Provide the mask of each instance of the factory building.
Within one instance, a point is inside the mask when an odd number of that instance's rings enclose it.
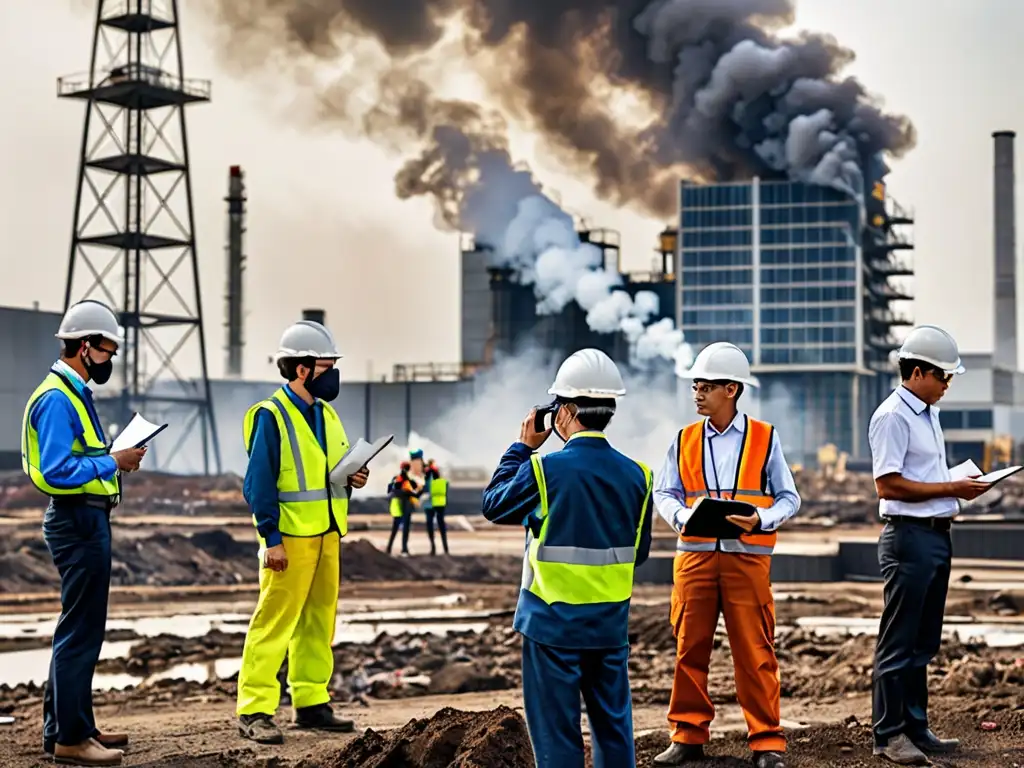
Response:
[[[867,455],[866,430],[870,414],[892,385],[891,351],[898,345],[893,329],[913,323],[897,304],[912,297],[900,280],[913,274],[910,239],[899,231],[913,222],[887,195],[879,181],[861,198],[834,188],[798,182],[755,178],[749,182],[700,185],[681,183],[677,322],[695,348],[716,341],[731,341],[746,352],[761,383],[759,413],[777,423],[793,461],[810,461],[827,442],[857,458]]]
[[[513,270],[493,267],[490,247],[476,244],[471,236],[464,235],[460,243],[462,287],[461,296],[461,348],[463,364],[467,372],[492,365],[496,357],[512,355],[531,347],[548,351],[553,358],[562,358],[581,348],[591,347],[600,349],[618,362],[628,362],[630,350],[626,338],[620,333],[603,333],[592,330],[587,322],[587,313],[576,302],[570,302],[561,312],[554,314],[537,314],[537,299],[532,285],[518,282]],[[675,298],[670,265],[675,253],[675,232],[665,233],[661,241],[661,257],[650,273],[624,274],[621,268],[619,234],[613,230],[580,228],[576,230],[581,242],[596,245],[603,254],[605,269],[620,274],[622,281],[621,290],[634,297],[638,291],[651,291],[660,297],[659,314],[652,320],[674,317]]]

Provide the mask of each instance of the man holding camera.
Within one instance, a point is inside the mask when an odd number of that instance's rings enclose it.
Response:
[[[612,448],[602,431],[614,415],[617,399],[626,393],[623,380],[612,359],[596,349],[583,349],[563,362],[548,393],[556,397],[551,405],[532,410],[522,422],[519,440],[505,452],[483,497],[483,514],[493,523],[527,527],[524,575],[513,627],[523,635],[523,692],[526,718],[538,768],[562,768],[584,764],[584,750],[580,727],[582,693],[590,723],[594,768],[630,768],[636,765],[628,672],[628,618],[635,566],[645,562],[650,550],[652,474],[649,469]],[[536,452],[554,430],[565,446],[541,458]]]

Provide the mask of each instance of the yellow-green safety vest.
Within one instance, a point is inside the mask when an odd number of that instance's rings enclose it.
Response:
[[[120,495],[119,472],[109,480],[94,479],[82,486],[73,488],[58,488],[47,484],[41,469],[39,433],[31,424],[31,411],[38,400],[45,394],[53,390],[61,391],[71,402],[79,419],[82,437],[74,440],[71,447],[72,456],[95,457],[108,455],[109,451],[97,431],[81,394],[61,376],[51,371],[30,397],[24,411],[21,441],[22,465],[24,471],[39,490],[52,496],[85,494],[115,499]]]
[[[389,510],[391,517],[398,518],[402,517],[403,512],[401,499],[397,497],[392,497],[390,501]]]
[[[528,555],[522,587],[548,604],[563,603],[574,605],[585,605],[622,602],[631,598],[636,556],[653,484],[652,472],[644,465],[636,462],[642,469],[646,478],[647,488],[636,536],[633,545],[606,549],[559,546],[544,546],[550,520],[547,490],[542,461],[538,454],[532,454],[531,460],[540,495],[540,516],[543,520],[539,535],[535,538],[530,531],[527,537]]]
[[[446,478],[436,477],[430,481],[430,495],[432,507],[445,507],[447,500],[448,481]]]
[[[336,466],[349,446],[344,428],[335,410],[327,403],[321,401],[323,413],[327,451],[326,455],[304,416],[282,388],[268,399],[255,404],[247,411],[244,422],[243,437],[248,451],[256,416],[261,409],[269,411],[275,417],[280,437],[280,468],[277,484],[280,511],[279,530],[283,535],[302,537],[320,536],[330,530],[332,512],[341,536],[347,535],[348,497],[332,495],[328,479],[328,467]]]

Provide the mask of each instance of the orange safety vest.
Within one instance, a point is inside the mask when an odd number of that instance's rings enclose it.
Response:
[[[735,481],[729,490],[709,491],[704,468],[704,448],[706,420],[689,425],[680,431],[678,441],[678,467],[688,507],[697,499],[704,496],[742,501],[762,509],[772,506],[775,497],[767,489],[767,465],[775,429],[771,424],[745,416],[745,425]],[[714,551],[719,548],[723,552],[771,555],[777,539],[777,532],[744,533],[737,539],[711,539],[685,535],[685,528],[676,547],[679,552]]]

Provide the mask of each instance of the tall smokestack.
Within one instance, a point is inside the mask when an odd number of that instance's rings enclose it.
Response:
[[[228,204],[227,283],[226,309],[227,351],[226,376],[231,377],[240,377],[242,373],[243,329],[243,281],[244,263],[243,238],[245,230],[245,201],[244,174],[239,166],[231,166],[229,172],[229,192],[225,199]]]
[[[994,146],[994,262],[995,297],[993,367],[1013,371],[1017,370],[1016,249],[1015,230],[1015,165],[1014,148],[1015,132],[1009,131],[993,132]]]

